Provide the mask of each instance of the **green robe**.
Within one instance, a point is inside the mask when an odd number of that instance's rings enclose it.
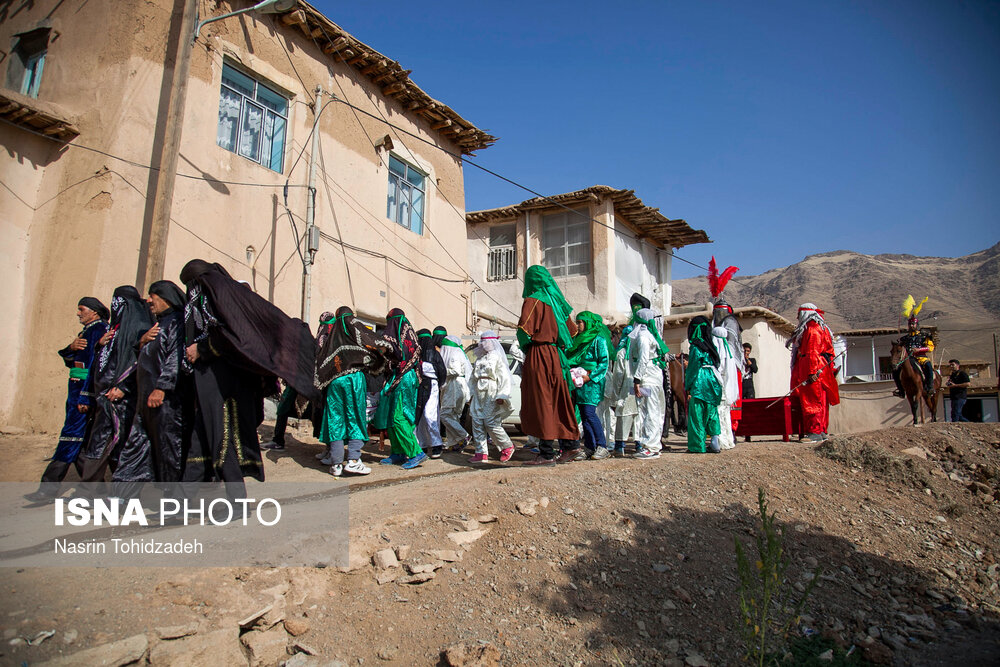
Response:
[[[394,390],[388,392],[389,382],[383,389],[378,406],[372,420],[372,425],[377,429],[387,431],[390,440],[392,454],[403,453],[410,459],[422,452],[415,436],[416,409],[419,380],[415,368],[411,368],[403,376],[400,382]]]
[[[584,355],[580,360],[579,365],[590,373],[590,379],[582,386],[574,389],[574,400],[577,405],[598,405],[604,397],[604,391],[605,381],[609,366],[609,355],[607,343],[602,336],[594,339]]]
[[[692,344],[690,351],[688,364],[685,374],[685,389],[690,395],[688,406],[688,428],[687,433],[688,451],[702,453],[706,450],[705,443],[706,437],[717,435],[721,432],[718,411],[718,406],[722,397],[722,387],[713,371],[710,356]]]
[[[368,441],[366,411],[366,385],[364,375],[360,370],[334,379],[327,388],[323,419],[319,440],[326,443],[351,440]]]
[[[718,405],[722,397],[722,388],[712,368],[711,358],[703,351],[692,344],[690,350],[688,364],[685,373],[685,389],[692,398],[700,399],[711,405]]]

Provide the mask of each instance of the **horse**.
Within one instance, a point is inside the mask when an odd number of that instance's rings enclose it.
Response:
[[[675,434],[685,436],[687,428],[687,396],[684,384],[684,376],[687,364],[686,355],[680,353],[674,361],[669,362],[670,382],[668,397],[668,411],[667,416]]]
[[[933,378],[933,394],[929,397],[924,390],[924,375],[917,362],[903,345],[897,342],[893,342],[891,350],[891,361],[894,371],[898,370],[901,383],[913,417],[913,425],[917,426],[917,407],[920,406],[920,423],[924,424],[924,405],[926,404],[930,411],[932,422],[936,422],[936,409],[941,386],[940,374],[935,370]]]

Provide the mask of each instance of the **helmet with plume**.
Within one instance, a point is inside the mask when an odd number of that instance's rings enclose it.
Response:
[[[924,297],[918,304],[912,295],[908,295],[902,305],[902,312],[903,316],[908,318],[908,324],[911,329],[917,328],[919,324],[917,316],[926,302],[928,301],[929,297]]]
[[[716,263],[715,257],[713,255],[708,265],[709,270],[707,278],[711,295],[714,300],[714,308],[713,319],[716,325],[723,319],[728,316],[733,314],[733,309],[721,295],[732,276],[739,270],[734,266],[728,266],[720,276]]]

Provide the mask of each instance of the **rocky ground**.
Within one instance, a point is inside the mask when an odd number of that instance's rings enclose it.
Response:
[[[757,489],[762,487],[785,535],[785,551],[791,563],[784,587],[794,597],[804,591],[817,566],[822,572],[792,636],[799,643],[792,664],[831,656],[838,664],[993,665],[1000,663],[1000,425],[935,424],[837,437],[820,446],[776,442],[748,443],[722,455],[687,455],[674,435],[672,451],[656,461],[611,460],[537,469],[494,464],[474,469],[456,454],[427,464],[414,476],[381,470],[351,485],[351,561],[348,567],[321,569],[8,569],[0,571],[2,593],[0,662],[7,664],[123,664],[346,665],[491,664],[595,665],[600,664],[727,665],[740,663],[742,653],[734,537],[750,547],[758,528]],[[323,479],[311,456],[319,447],[300,434],[300,441],[268,465],[271,478]],[[0,439],[0,452],[21,452],[17,466],[41,468],[45,440],[25,436]],[[14,475],[7,469],[3,479],[31,479],[30,471]]]

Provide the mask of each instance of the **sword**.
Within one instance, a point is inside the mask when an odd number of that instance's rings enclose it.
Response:
[[[791,395],[800,387],[809,385],[817,380],[820,374],[838,358],[846,352],[846,349],[840,353],[839,353],[832,358],[817,371],[791,389],[784,395],[778,398],[764,408],[769,409]]]

